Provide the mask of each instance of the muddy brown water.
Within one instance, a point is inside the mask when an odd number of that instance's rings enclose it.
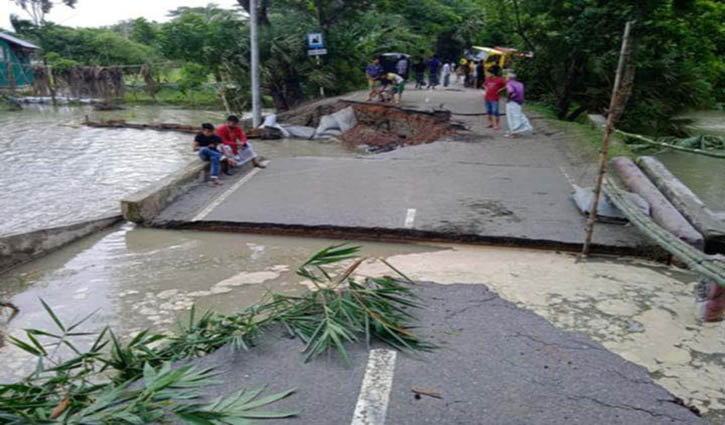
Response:
[[[668,152],[656,155],[670,171],[679,178],[689,187],[713,210],[725,211],[725,160],[680,152]],[[725,137],[725,111],[699,111],[683,116],[694,120],[691,129],[696,133],[712,134]]]
[[[133,122],[173,122],[194,124],[207,121],[219,124],[225,117],[225,112],[170,109],[156,106],[131,107],[121,111],[97,112],[88,107],[57,107],[38,105],[27,105],[23,111],[0,113],[0,201],[3,216],[0,222],[0,235],[10,234],[63,225],[96,218],[119,211],[119,200],[125,195],[132,193],[173,172],[198,157],[191,151],[191,136],[187,134],[143,130],[90,128],[79,125],[87,114],[92,120],[109,119],[123,119]],[[294,156],[340,156],[353,154],[336,143],[301,140],[253,141],[256,152],[271,158]]]
[[[96,330],[107,324],[121,335],[127,336],[146,328],[158,331],[174,330],[178,319],[185,320],[192,305],[202,312],[210,309],[222,313],[233,313],[257,302],[270,292],[298,295],[307,289],[295,273],[295,268],[321,249],[341,242],[333,240],[139,228],[132,224],[123,224],[73,244],[48,256],[0,276],[0,299],[11,300],[21,312],[9,325],[9,334],[23,337],[22,329],[32,328],[47,330],[55,329],[53,323],[40,304],[40,299],[46,300],[64,322],[71,323],[94,312],[93,319],[86,325],[86,330]],[[0,349],[3,365],[0,369],[0,381],[15,377],[32,367],[29,357],[11,345]],[[439,248],[422,245],[365,242],[362,254],[375,257],[435,251]],[[0,326],[4,326],[7,316],[0,316]]]

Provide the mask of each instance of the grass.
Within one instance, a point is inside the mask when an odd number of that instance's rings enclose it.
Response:
[[[419,307],[410,291],[413,282],[383,259],[379,260],[389,267],[393,276],[357,278],[353,272],[368,259],[357,257],[359,248],[339,245],[318,252],[297,270],[297,274],[312,283],[316,289],[305,296],[272,295],[261,303],[231,315],[208,312],[198,317],[193,307],[187,321],[179,324],[179,332],[172,335],[141,332],[128,341],[122,341],[107,327],[94,334],[81,331],[82,326],[92,315],[70,325],[63,323],[48,304],[41,300],[41,304],[54,323],[55,330],[27,329],[25,341],[11,336],[8,341],[36,358],[36,369],[29,375],[16,383],[0,385],[0,424],[132,424],[159,423],[171,416],[183,423],[211,425],[250,424],[254,418],[285,418],[297,415],[296,411],[259,410],[295,393],[294,388],[263,397],[264,389],[244,390],[226,397],[205,401],[203,395],[205,389],[218,383],[214,369],[198,369],[193,366],[173,367],[173,363],[205,355],[227,345],[237,350],[252,350],[260,336],[270,325],[280,326],[304,342],[303,359],[309,361],[329,351],[337,351],[346,364],[351,362],[346,346],[351,342],[376,340],[400,350],[423,351],[435,348],[413,333],[413,310]],[[87,348],[79,347],[77,340],[93,336],[94,342]]]
[[[539,103],[527,103],[527,108],[538,113],[547,118],[547,122],[576,138],[580,142],[580,146],[588,151],[593,157],[597,157],[601,149],[602,145],[603,131],[592,127],[586,120],[588,119],[584,114],[579,121],[566,121],[558,119],[552,107],[548,105]],[[611,139],[609,150],[609,157],[622,156],[633,158],[637,156],[621,139],[613,135]]]

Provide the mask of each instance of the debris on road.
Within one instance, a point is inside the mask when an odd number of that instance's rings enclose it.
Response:
[[[420,400],[421,396],[427,396],[433,398],[439,399],[443,399],[443,397],[438,393],[426,390],[421,389],[417,387],[411,387],[411,391],[415,394],[415,398]]]

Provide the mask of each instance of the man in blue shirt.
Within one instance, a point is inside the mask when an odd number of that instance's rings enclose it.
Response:
[[[441,65],[441,61],[438,58],[436,54],[430,59],[428,60],[429,80],[428,88],[434,89],[439,83],[439,70]]]
[[[366,68],[366,73],[368,80],[370,90],[369,95],[368,101],[373,101],[373,96],[378,94],[379,89],[380,85],[381,87],[380,78],[383,74],[383,68],[380,63],[380,59],[377,57],[373,57],[372,61]]]

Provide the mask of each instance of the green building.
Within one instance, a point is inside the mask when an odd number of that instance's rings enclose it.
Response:
[[[0,32],[0,89],[6,88],[27,86],[33,83],[33,75],[30,63],[32,52],[40,48],[34,44]]]

